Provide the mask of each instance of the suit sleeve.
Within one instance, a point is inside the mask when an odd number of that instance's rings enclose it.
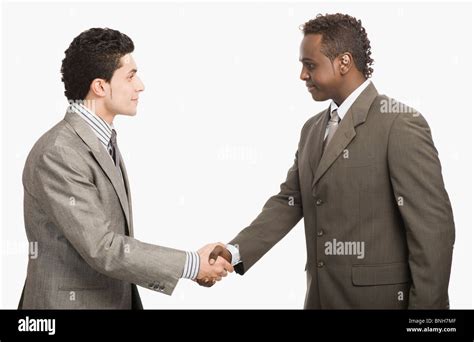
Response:
[[[95,270],[107,276],[142,286],[166,294],[171,295],[183,271],[186,257],[186,252],[141,242],[133,238],[114,232],[109,219],[105,215],[99,199],[100,194],[92,180],[92,176],[81,156],[72,149],[64,147],[55,147],[40,157],[35,174],[34,196],[41,202],[47,214],[85,261]]]
[[[392,126],[389,137],[388,150],[388,165],[395,199],[405,226],[408,249],[408,257],[412,280],[409,296],[409,309],[449,309],[448,289],[455,233],[453,217],[450,201],[444,186],[438,154],[432,140],[429,126],[425,120],[418,112],[414,114],[399,114]]]
[[[234,266],[237,273],[243,274],[249,269],[266,253],[278,242],[299,222],[303,215],[301,200],[298,166],[298,152],[297,150],[293,165],[288,171],[286,179],[280,186],[280,192],[268,199],[258,217],[247,227],[240,232],[230,243],[230,244],[239,246],[239,251],[242,262]]]

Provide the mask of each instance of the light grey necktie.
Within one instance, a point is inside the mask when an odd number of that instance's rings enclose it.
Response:
[[[323,146],[323,151],[324,151],[337,130],[340,119],[337,112],[337,109],[334,109],[331,113],[331,115],[327,125],[328,131],[327,137],[324,141]]]

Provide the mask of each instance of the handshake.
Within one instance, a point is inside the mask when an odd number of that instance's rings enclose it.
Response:
[[[231,263],[232,259],[232,255],[223,243],[215,243],[213,244],[209,244],[199,249],[197,253],[199,254],[200,260],[199,272],[195,280],[199,285],[206,287],[211,287],[218,281],[219,281],[229,273],[233,272],[234,269]]]

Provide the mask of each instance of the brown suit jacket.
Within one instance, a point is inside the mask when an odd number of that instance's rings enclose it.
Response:
[[[349,109],[324,153],[322,147],[329,111],[321,112],[307,121],[302,130],[295,160],[279,193],[268,200],[259,216],[230,242],[239,246],[242,263],[235,270],[243,274],[294,227],[303,216],[305,225],[307,256],[307,289],[305,308],[341,309],[348,308],[414,309],[429,308],[449,309],[448,287],[455,234],[451,205],[443,183],[440,164],[427,122],[419,113],[407,107],[394,105],[394,100],[378,93],[371,82]],[[354,253],[364,245],[364,253]]]

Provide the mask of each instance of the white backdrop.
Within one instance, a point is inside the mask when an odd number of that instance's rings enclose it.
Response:
[[[329,105],[314,102],[300,79],[299,46],[302,35],[298,27],[318,13],[345,12],[361,19],[368,33],[375,61],[373,81],[378,90],[418,109],[428,119],[443,168],[443,176],[453,207],[456,226],[456,241],[450,287],[451,308],[472,308],[472,235],[471,230],[472,136],[472,44],[470,4],[434,3],[253,3],[81,3],[10,3],[2,4],[2,79],[1,136],[2,188],[0,308],[16,308],[26,274],[27,244],[23,221],[21,174],[27,154],[36,140],[64,116],[66,104],[59,72],[64,51],[75,36],[89,27],[108,27],[120,30],[133,38],[136,48],[134,56],[146,88],[141,98],[137,117],[116,117],[119,145],[127,165],[132,189],[136,237],[142,241],[183,249],[196,249],[209,242],[229,240],[256,217],[268,197],[276,193],[292,163],[302,125],[310,117]],[[301,221],[292,231],[243,277],[233,274],[210,289],[199,287],[189,280],[181,280],[172,297],[139,288],[145,308],[303,308],[306,285],[304,269],[306,256],[303,227]]]

